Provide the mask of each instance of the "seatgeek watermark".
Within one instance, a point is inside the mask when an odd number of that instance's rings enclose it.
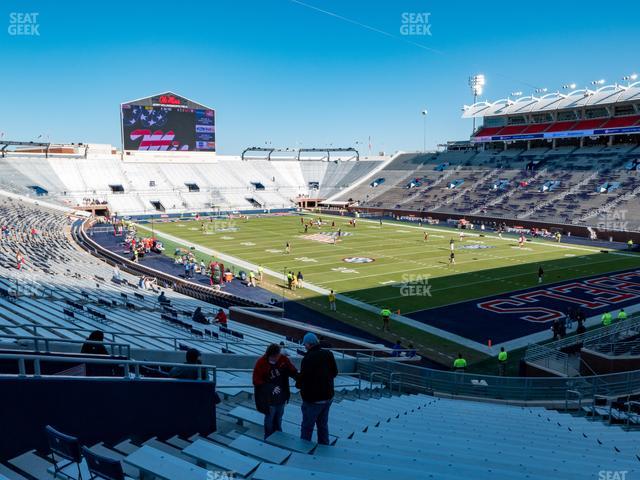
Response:
[[[598,472],[598,480],[629,480],[627,476],[628,471],[602,470]]]
[[[236,472],[232,471],[219,471],[209,470],[207,472],[207,476],[206,480],[236,480]]]
[[[39,12],[33,12],[27,13],[25,12],[11,12],[9,15],[9,23],[7,31],[10,36],[40,36],[39,26],[40,28],[39,19]]]
[[[625,232],[629,231],[629,223],[627,219],[627,215],[628,211],[625,209],[617,209],[610,212],[606,212],[599,215],[598,219],[597,228],[602,231],[607,232],[611,232],[618,231]]]
[[[424,275],[404,274],[402,277],[402,282],[400,285],[400,294],[405,297],[412,296],[426,296],[431,297],[431,286],[428,282],[428,276]]]
[[[431,36],[431,25],[430,21],[431,13],[425,12],[405,12],[401,14],[401,19],[400,34],[406,36]]]

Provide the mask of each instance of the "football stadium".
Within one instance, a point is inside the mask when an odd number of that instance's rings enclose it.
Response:
[[[638,6],[621,6],[625,14],[552,5],[567,23],[507,25],[527,6],[492,5],[477,15],[475,26],[501,22],[505,31],[469,33],[452,5],[424,5],[409,1],[373,7],[358,3],[282,1],[173,5],[175,17],[155,18],[140,7],[117,2],[103,12],[33,2],[3,6],[9,26],[0,46],[5,62],[6,99],[0,119],[0,479],[280,480],[433,479],[640,479],[640,112],[640,81],[632,68]],[[588,27],[610,28],[618,28],[591,51],[592,66],[556,51],[558,39],[569,33],[578,41],[589,40]],[[124,19],[139,25],[173,25],[176,31],[112,27]]]

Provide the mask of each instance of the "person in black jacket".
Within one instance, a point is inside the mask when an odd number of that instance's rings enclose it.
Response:
[[[108,352],[106,348],[101,342],[104,342],[104,333],[99,330],[94,330],[88,337],[86,341],[82,346],[81,351],[82,354],[99,355],[108,355]]]
[[[192,315],[192,321],[198,323],[207,325],[209,322],[207,318],[205,316],[202,311],[202,307],[198,306]]]
[[[192,367],[192,365],[202,365],[201,354],[196,348],[189,348],[186,352],[186,359],[184,367],[176,366],[171,369],[168,375],[173,378],[187,380],[206,380],[206,374],[205,370]]]
[[[329,445],[329,437],[328,420],[330,407],[334,396],[334,379],[338,375],[338,371],[334,356],[331,351],[321,348],[317,336],[312,333],[307,333],[302,340],[307,351],[301,362],[300,374],[298,378],[298,385],[303,402],[301,407],[302,411],[301,438],[305,440],[311,441],[314,427],[317,427],[318,444]]]

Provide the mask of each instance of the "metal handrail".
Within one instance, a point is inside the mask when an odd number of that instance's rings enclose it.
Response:
[[[613,356],[622,356],[626,355],[631,356],[640,356],[640,339],[635,341],[625,342],[624,341],[618,342],[613,342],[601,344],[597,344],[585,346],[585,348],[596,351],[603,354]],[[632,350],[637,350],[635,354],[630,351]]]
[[[358,357],[358,369],[373,378],[380,376],[385,379],[389,379],[392,372],[397,372],[391,378],[395,386],[402,382],[402,392],[415,390],[429,391],[458,396],[478,397],[495,400],[523,402],[534,401],[566,401],[568,390],[580,391],[585,399],[600,394],[618,396],[640,391],[640,370],[589,377],[506,377],[436,370],[404,363],[392,362],[382,358],[375,358],[361,354]]]
[[[130,357],[130,344],[110,342],[84,340],[60,339],[53,339],[48,337],[36,336],[27,336],[4,334],[0,334],[0,343],[5,339],[15,340],[17,342],[33,342],[34,346],[33,347],[34,351],[40,352],[39,345],[44,344],[44,353],[51,353],[51,344],[90,345],[100,345],[111,348],[111,355],[115,356],[114,350],[117,346],[118,350],[118,356],[122,357],[123,356]],[[123,349],[127,353],[123,354]],[[58,352],[62,354],[66,352]]]
[[[198,380],[201,381],[210,381],[209,371],[213,372],[212,379],[216,378],[215,372],[217,367],[213,365],[201,364],[193,364],[153,361],[143,361],[124,359],[92,358],[100,355],[89,356],[80,358],[76,357],[56,357],[48,355],[30,355],[8,354],[0,354],[0,360],[13,360],[17,361],[19,368],[19,377],[30,377],[26,372],[26,361],[34,362],[34,373],[31,377],[41,377],[41,364],[45,362],[106,365],[117,367],[123,366],[125,372],[122,378],[131,378],[132,374],[131,372],[132,366],[134,371],[133,378],[138,379],[145,378],[140,373],[140,366],[152,366],[168,368],[178,367],[198,370],[199,374],[204,370],[206,380]],[[203,378],[198,374],[198,379]],[[50,375],[53,376],[60,377],[60,375]],[[156,377],[148,377],[150,378],[159,379]]]
[[[179,344],[183,342],[198,343],[206,345],[220,345],[227,349],[231,346],[258,347],[265,348],[270,343],[266,341],[260,343],[246,342],[241,339],[234,337],[230,337],[229,340],[222,340],[214,338],[180,337],[147,334],[131,332],[125,332],[103,331],[105,336],[111,339],[110,343],[119,344],[116,340],[119,337],[127,337],[146,340],[159,340],[166,341],[173,345],[175,351],[180,351]],[[94,331],[95,328],[53,326],[40,325],[41,324],[28,323],[15,326],[34,332],[32,336],[44,339],[43,335],[38,335],[38,330],[66,332],[81,333],[85,334]],[[383,353],[388,354],[392,351],[389,347],[369,348],[338,348],[330,347],[331,351],[342,354],[341,358],[353,357],[353,354],[368,353]],[[285,343],[285,348],[290,349],[294,349],[302,348],[302,345],[290,341]],[[413,352],[413,349],[404,349],[398,351],[405,352]],[[10,335],[4,335],[0,334],[0,341],[4,336],[13,337]],[[82,339],[77,341],[81,343],[85,343]],[[58,339],[51,339],[51,341],[58,341]],[[411,357],[398,357],[404,359]],[[59,341],[65,341],[62,337]],[[25,335],[24,338],[30,338]]]
[[[583,395],[580,391],[574,390],[568,390],[566,391],[565,400],[565,411],[568,411],[568,408],[569,396],[573,395],[577,398],[578,402],[578,409],[582,408],[581,407]]]
[[[234,337],[229,340],[223,340],[211,338],[174,337],[176,336],[156,335],[130,332],[125,332],[103,331],[105,336],[109,336],[115,342],[116,336],[124,336],[134,338],[157,340],[166,340],[173,344],[175,349],[179,351],[178,343],[183,341],[201,343],[210,345],[214,345],[218,344],[227,346],[240,343],[245,346],[256,347],[254,346],[266,347],[267,342],[257,343],[248,343]],[[50,330],[64,332],[89,333],[95,330],[95,328],[74,327],[52,326],[30,323],[32,324],[25,324],[15,325],[18,327],[32,330],[36,337],[38,329]],[[298,347],[299,345],[290,342],[284,345],[288,348]]]
[[[628,319],[608,326],[603,326],[593,329],[581,334],[572,335],[559,340],[542,344],[533,344],[528,346],[524,359],[528,362],[531,357],[535,357],[541,350],[545,351],[552,350],[558,350],[581,343],[586,344],[609,336],[616,335],[621,332],[627,331],[633,328],[640,328],[640,314],[631,314]]]

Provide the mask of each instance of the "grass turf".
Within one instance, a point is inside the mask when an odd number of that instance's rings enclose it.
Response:
[[[300,219],[307,220],[318,217],[292,215],[230,220],[199,221],[191,220],[155,224],[154,228],[199,245],[213,249],[280,272],[286,271],[303,272],[306,281],[378,307],[387,307],[405,314],[425,309],[536,286],[538,266],[543,265],[546,284],[640,266],[640,257],[636,255],[603,254],[596,248],[568,245],[537,239],[519,247],[515,238],[500,238],[492,233],[480,238],[477,231],[470,232],[460,241],[457,230],[439,226],[421,227],[404,223],[358,220],[356,228],[348,224],[350,219],[323,215],[324,225],[309,227],[306,235]],[[397,336],[414,341],[423,354],[428,349],[430,358],[445,357],[449,359],[461,348],[455,344],[404,325],[394,325],[392,336],[380,335],[379,318],[375,315],[345,304],[339,306],[340,313],[334,317],[392,340]],[[289,295],[327,315],[326,300],[305,289]],[[314,235],[330,234],[339,230],[344,234],[336,244],[322,242],[308,237]],[[346,263],[344,258],[364,257],[374,259],[369,263]],[[450,239],[454,240],[456,265],[449,265]],[[278,292],[281,281],[270,279],[266,286]],[[482,356],[468,351],[469,358],[480,360]],[[287,255],[284,247],[289,241],[292,251]],[[423,239],[425,230],[430,234],[428,240]]]

